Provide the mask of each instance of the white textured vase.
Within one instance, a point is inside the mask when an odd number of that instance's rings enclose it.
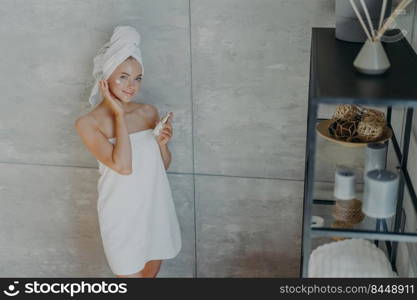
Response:
[[[365,74],[374,75],[382,74],[389,69],[391,65],[388,58],[386,53],[380,41],[375,42],[368,40],[364,44],[354,61],[354,67],[360,72]]]

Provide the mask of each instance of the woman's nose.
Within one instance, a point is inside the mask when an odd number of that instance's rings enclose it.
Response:
[[[130,90],[134,90],[135,86],[135,84],[134,80],[128,80],[128,84],[127,88]]]

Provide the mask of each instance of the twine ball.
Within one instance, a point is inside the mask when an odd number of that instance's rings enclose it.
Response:
[[[376,141],[382,137],[387,126],[384,113],[380,111],[349,104],[341,104],[337,106],[328,129],[330,135],[336,139],[348,142],[363,142],[367,143]]]
[[[379,112],[371,110],[365,114],[362,120],[358,124],[357,130],[358,136],[362,142],[371,142],[379,139],[383,135],[385,127],[386,127],[386,123],[384,115]]]
[[[333,119],[337,119],[348,120],[353,121],[351,120],[356,120],[359,115],[360,115],[360,111],[358,107],[353,105],[343,104],[341,104],[336,107],[336,110],[333,116]]]

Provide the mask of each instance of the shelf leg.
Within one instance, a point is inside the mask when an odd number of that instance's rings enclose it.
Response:
[[[381,224],[381,219],[376,219],[376,229],[374,229],[378,232],[380,232]],[[374,243],[378,248],[379,243],[379,242],[380,241],[376,240],[375,239]]]
[[[388,257],[391,257],[392,253],[392,242],[387,240],[388,241],[385,241],[386,246],[388,254]],[[382,228],[384,232],[388,232],[388,228],[386,219],[383,219],[381,220],[382,224],[383,228]],[[391,261],[391,265],[394,269],[394,266]]]
[[[318,108],[318,104],[310,100],[308,107],[307,134],[306,144],[305,163],[304,190],[303,213],[303,226],[301,252],[301,257],[300,272],[303,278],[308,278],[308,267],[311,248],[311,221],[313,198],[314,175],[315,167],[316,137],[315,131]]]
[[[387,109],[387,114],[386,112],[387,116],[387,121],[388,125],[391,125],[392,113],[392,106],[388,106]]]
[[[379,232],[388,232],[388,227],[386,219],[377,219],[376,222],[376,231]],[[385,243],[388,255],[388,257],[391,257],[392,253],[392,245],[391,241],[387,240],[386,239]],[[375,240],[374,243],[378,248],[379,242],[379,240]],[[391,265],[394,270],[394,266],[391,261]]]
[[[400,168],[403,170],[407,170],[408,156],[410,141],[411,134],[412,130],[413,108],[408,108],[406,114],[406,122],[404,130],[404,133],[402,149],[402,156]],[[399,189],[397,201],[397,208],[395,218],[394,228],[394,232],[399,232],[401,225],[401,221],[404,193],[404,189],[405,185],[404,178],[401,172],[400,178]],[[396,264],[395,264],[398,246],[398,242],[392,242],[392,250],[390,259],[391,263],[394,267],[396,272]]]

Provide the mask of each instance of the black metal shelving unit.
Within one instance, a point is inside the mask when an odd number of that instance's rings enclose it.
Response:
[[[353,62],[362,45],[335,39],[335,28],[313,28],[312,31],[307,130],[304,191],[303,216],[302,248],[300,270],[300,277],[307,277],[309,259],[312,248],[312,239],[320,237],[330,237],[359,238],[385,241],[388,251],[388,255],[394,270],[396,271],[396,258],[398,242],[408,242],[417,243],[417,232],[404,232],[405,215],[403,208],[404,191],[407,187],[415,212],[417,212],[417,197],[407,168],[409,148],[412,129],[413,110],[417,105],[417,55],[411,46],[405,38],[395,43],[384,43],[384,47],[391,62],[391,67],[385,74],[377,76],[364,75],[356,71],[353,66]],[[400,182],[396,214],[392,219],[391,227],[381,232],[378,227],[359,229],[336,229],[325,226],[321,228],[311,228],[311,220],[313,207],[317,210],[324,210],[334,204],[333,200],[314,199],[315,162],[316,150],[316,125],[319,120],[318,109],[320,104],[353,104],[385,107],[388,126],[392,127],[391,120],[393,107],[406,107],[405,122],[402,145],[400,145],[394,131],[391,139],[386,143],[391,143],[398,161],[398,168],[400,175]]]

